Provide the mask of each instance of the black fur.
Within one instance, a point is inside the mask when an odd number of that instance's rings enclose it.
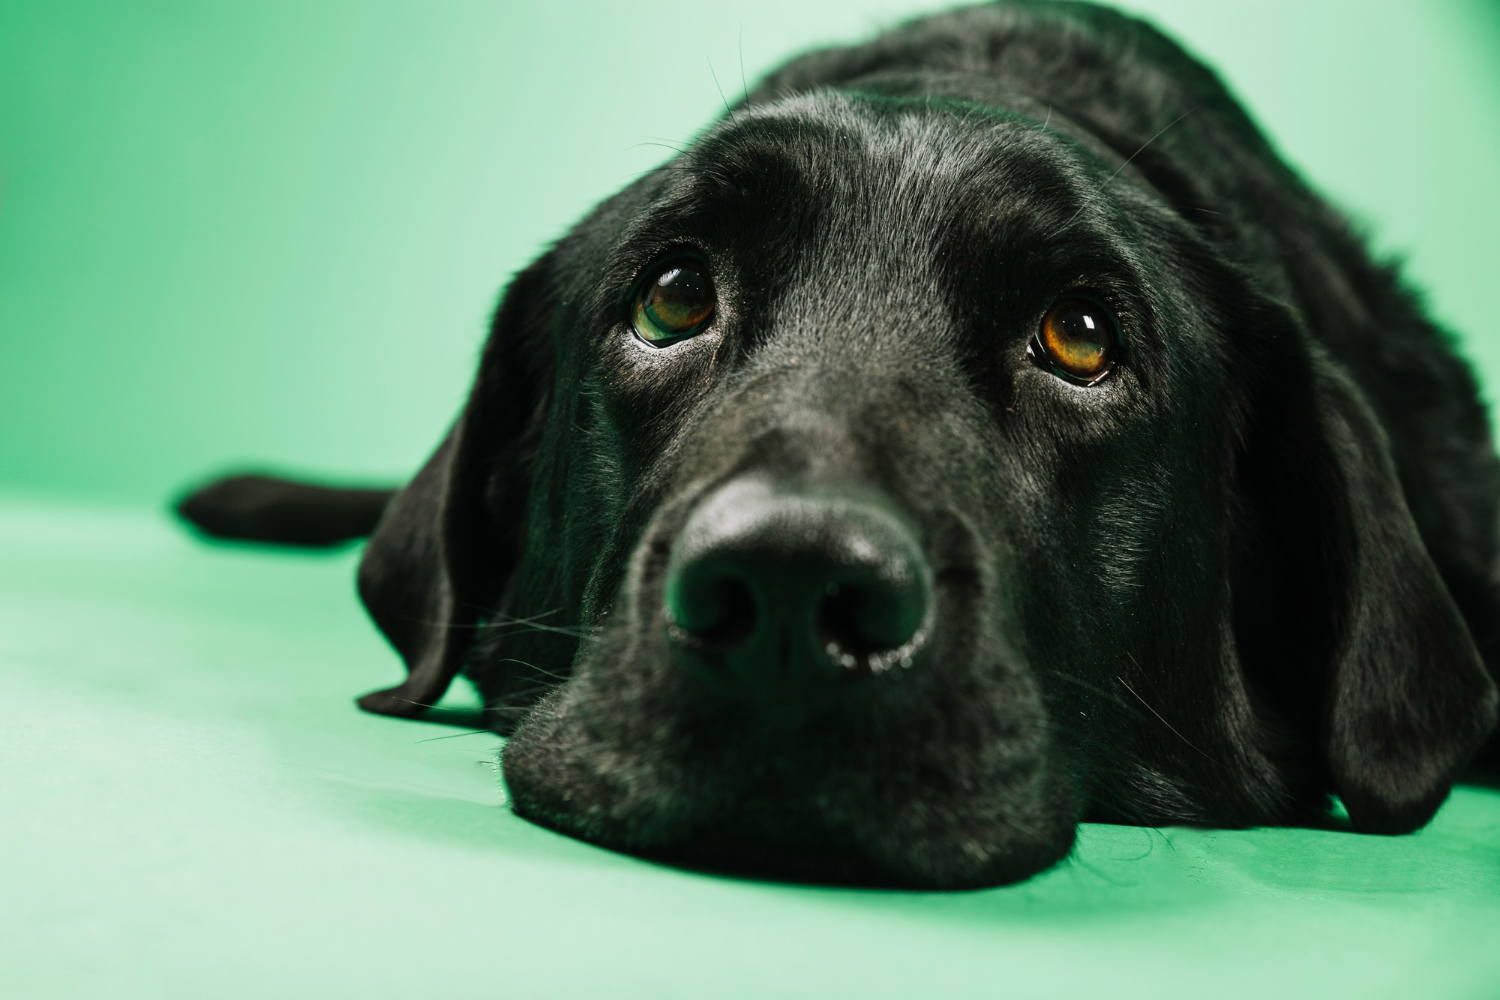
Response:
[[[1214,75],[1146,24],[1088,4],[1009,2],[918,20],[864,45],[809,53],[774,73],[681,156],[603,204],[509,286],[465,414],[432,460],[383,516],[360,571],[360,594],[411,670],[406,683],[362,700],[373,711],[417,715],[463,670],[478,686],[506,744],[503,773],[521,815],[609,846],[709,864],[928,887],[976,886],[1022,879],[1066,855],[1078,820],[1236,825],[1318,822],[1337,793],[1358,830],[1396,834],[1423,826],[1495,723],[1496,689],[1480,660],[1497,654],[1497,464],[1473,375],[1388,268],[1374,263],[1347,225],[1280,161]],[[790,715],[723,695],[685,664],[663,620],[663,583],[685,522],[725,485],[754,480],[803,496],[875,496],[909,524],[931,569],[932,637],[912,666],[842,686],[837,696]],[[1106,381],[1081,389],[1032,364],[1025,348],[1049,302],[1079,286],[1108,301],[1122,318],[1125,360]],[[710,330],[663,351],[634,339],[628,301],[652,263],[681,250],[697,254],[714,274],[721,308]]]
[[[218,480],[192,492],[176,503],[176,513],[207,535],[218,538],[252,540],[309,547],[329,547],[370,535],[395,491],[387,489],[333,488],[297,482],[261,474],[240,474]]]

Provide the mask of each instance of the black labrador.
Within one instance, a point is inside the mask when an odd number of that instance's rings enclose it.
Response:
[[[369,712],[418,716],[463,672],[478,688],[504,746],[504,778],[520,815],[603,845],[693,864],[802,877],[922,887],[973,887],[1021,880],[1067,855],[1078,821],[1239,826],[1322,822],[1337,794],[1356,830],[1395,834],[1425,825],[1494,726],[1500,476],[1475,378],[1399,280],[1280,159],[1212,72],[1146,24],[1092,5],[1020,0],[922,18],[862,45],[811,52],[776,71],[678,157],[605,202],[509,284],[465,410],[425,467],[394,497],[235,478],[189,498],[183,514],[216,534],[318,544],[374,530],[358,574],[361,598],[410,671],[405,682],[360,699]]]

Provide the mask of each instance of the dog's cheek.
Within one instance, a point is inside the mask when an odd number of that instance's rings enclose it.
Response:
[[[663,851],[689,838],[713,815],[727,790],[722,764],[705,751],[694,727],[700,712],[665,664],[664,651],[641,648],[652,643],[624,635],[616,623],[581,657],[573,678],[540,702],[513,735],[502,753],[503,774],[515,811],[524,817],[578,837],[627,851]]]

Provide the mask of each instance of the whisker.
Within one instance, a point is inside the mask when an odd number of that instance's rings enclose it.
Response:
[[[600,626],[559,626],[542,623],[539,619],[556,613],[557,608],[526,618],[519,618],[500,612],[495,613],[488,624],[495,629],[519,630],[523,632],[528,630],[558,634],[580,639],[595,639],[602,630]]]
[[[1067,221],[1059,232],[1065,232],[1067,228],[1085,208],[1089,206],[1120,173],[1142,152],[1153,142],[1189,115],[1198,110],[1198,106],[1194,106],[1174,119],[1148,139],[1127,158],[1089,197],[1085,198],[1073,215]]]
[[[628,146],[627,149],[634,149],[649,146],[653,146],[668,149],[676,153],[681,154],[685,152],[685,148],[679,147],[666,142],[650,140],[645,140]]]
[[[713,67],[711,59],[706,58],[710,72],[725,108],[726,116],[733,112],[720,85]]]
[[[1123,677],[1117,675],[1115,679],[1122,685],[1134,696],[1164,725],[1181,740],[1209,761],[1219,766],[1224,767],[1222,763],[1200,749],[1175,728],[1135,691]]]
[[[1104,698],[1124,709],[1138,715],[1139,713],[1135,706],[1127,702],[1116,693],[1100,687],[1073,675],[1055,670],[1047,670],[1047,674],[1091,692]]]
[[[738,48],[739,64],[742,86],[742,103],[748,103],[748,86],[745,75],[744,68],[743,39],[743,22],[741,21],[738,27]]]
[[[564,682],[570,679],[570,675],[557,674],[530,662],[509,657],[488,661],[495,663],[514,663],[528,668],[534,672],[553,679],[559,682]]]
[[[461,733],[439,736],[416,741],[418,744],[443,740],[471,737],[481,735],[495,736],[496,735],[492,730],[484,729],[479,729]]]

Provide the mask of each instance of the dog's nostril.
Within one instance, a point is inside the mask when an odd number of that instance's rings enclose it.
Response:
[[[980,579],[978,571],[970,567],[958,566],[952,566],[937,571],[934,577],[935,585],[940,588],[963,589],[973,589],[979,585]]]
[[[743,579],[728,574],[690,573],[674,578],[668,589],[666,607],[668,620],[677,639],[717,647],[730,647],[745,641],[753,633],[758,615],[754,594]]]
[[[881,673],[894,667],[910,667],[917,652],[925,642],[926,636],[921,627],[926,608],[918,593],[882,580],[854,583],[831,584],[817,611],[816,625],[819,642],[825,655],[839,666],[847,670]]]

